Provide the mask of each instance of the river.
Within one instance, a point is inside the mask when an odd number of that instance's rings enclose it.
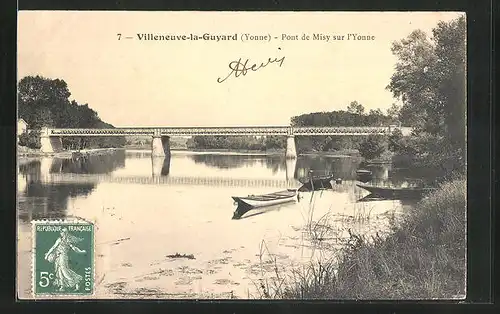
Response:
[[[369,236],[376,233],[383,234],[389,230],[390,221],[412,205],[395,201],[355,202],[368,193],[355,186],[355,175],[361,161],[351,157],[300,156],[297,160],[287,161],[280,156],[198,153],[173,150],[170,158],[151,158],[147,151],[118,151],[110,154],[69,159],[45,158],[20,158],[18,180],[18,289],[20,298],[31,298],[31,219],[77,217],[95,222],[96,227],[95,240],[96,285],[94,298],[259,298],[259,279],[275,277],[275,266],[285,273],[292,268],[309,263],[318,257],[317,239],[328,242],[329,252],[341,250],[350,231]],[[306,175],[310,170],[332,172],[343,181],[330,190],[301,193],[301,201],[272,207],[263,211],[249,212],[240,219],[232,219],[235,208],[231,196],[266,193],[300,185],[297,179]],[[377,181],[399,180],[396,172],[388,166],[380,166],[372,169]],[[166,257],[175,253],[193,255],[194,259]],[[309,222],[315,222],[313,231],[307,226]]]

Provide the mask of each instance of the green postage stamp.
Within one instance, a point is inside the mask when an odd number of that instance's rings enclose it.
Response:
[[[33,281],[33,292],[34,296],[50,295],[54,296],[71,295],[92,295],[94,291],[94,225],[86,221],[47,220],[49,221],[33,221],[32,275]]]

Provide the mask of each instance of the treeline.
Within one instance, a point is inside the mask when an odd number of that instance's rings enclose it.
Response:
[[[86,104],[79,104],[74,100],[68,100],[71,94],[65,81],[60,79],[51,79],[38,76],[26,76],[19,81],[18,88],[18,117],[24,119],[27,123],[29,129],[33,131],[20,137],[20,145],[36,148],[40,148],[39,135],[39,131],[42,127],[59,128],[114,128],[114,126],[103,121],[99,117],[97,113]],[[125,141],[125,137],[62,137],[63,148],[70,149],[96,148],[103,147],[123,147]]]
[[[143,137],[145,136],[126,136],[125,148],[130,149],[151,149],[152,140],[152,136]],[[183,150],[187,149],[187,139],[180,137],[170,137],[169,145],[170,143],[170,149],[174,149]]]
[[[282,136],[268,136],[264,137],[248,136],[193,136],[187,143],[187,147],[191,149],[222,149],[245,150],[257,150],[261,151],[277,149],[281,149],[286,147],[286,138]]]
[[[367,114],[363,105],[356,101],[352,101],[347,107],[347,110],[311,113],[293,117],[291,121],[292,126],[302,127],[303,126],[327,127],[332,126],[359,127],[388,126],[391,124],[398,124],[397,114],[398,108],[394,103],[385,114],[380,109],[370,110]],[[368,138],[361,136],[297,136],[297,148],[299,152],[318,151],[332,151],[358,149]]]
[[[291,126],[315,126],[319,127],[324,126],[387,126],[392,123],[398,123],[397,118],[397,108],[394,104],[385,115],[380,109],[371,110],[366,114],[363,105],[354,100],[348,105],[346,110],[310,113],[292,117],[291,122]],[[223,149],[246,150],[274,150],[286,148],[286,136],[266,136],[262,137],[248,136],[194,136],[188,143],[188,148],[199,149]],[[325,151],[331,151],[349,149],[357,149],[364,138],[349,136],[298,136],[296,140],[298,152]]]

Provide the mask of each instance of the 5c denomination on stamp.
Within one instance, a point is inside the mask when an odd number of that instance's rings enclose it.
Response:
[[[94,291],[94,225],[86,221],[47,220],[49,221],[33,221],[33,228],[32,272],[33,284],[33,292],[35,296],[46,295],[92,295]]]

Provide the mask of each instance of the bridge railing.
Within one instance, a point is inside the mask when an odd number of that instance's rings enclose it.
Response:
[[[105,129],[75,128],[65,128],[47,129],[48,136],[152,136],[159,133],[162,136],[206,136],[225,135],[229,136],[262,135],[340,135],[380,135],[389,134],[396,129],[407,129],[409,128],[395,126],[383,127],[301,127],[279,126],[272,126],[268,127],[168,127],[156,128],[152,127],[140,128],[112,128]]]
[[[294,127],[293,130],[294,135],[351,135],[355,134],[364,135],[378,134],[381,135],[388,134],[390,129],[389,127]]]
[[[273,126],[271,127],[193,127],[171,128],[161,128],[161,134],[166,136],[177,135],[191,136],[202,135],[226,135],[230,136],[241,135],[286,135],[288,131],[289,127]]]
[[[49,129],[49,135],[52,136],[124,136],[131,135],[129,136],[140,135],[145,136],[147,135],[152,136],[154,133],[154,129],[140,128],[124,128],[102,129],[76,129],[62,128],[60,129]]]

